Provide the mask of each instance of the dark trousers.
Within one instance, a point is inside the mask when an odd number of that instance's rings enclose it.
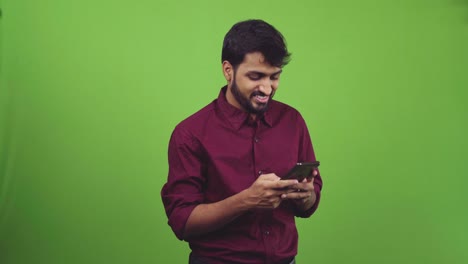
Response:
[[[191,255],[190,254],[189,263],[190,264],[210,264],[210,263],[209,259],[199,257],[195,257]],[[296,258],[292,258],[280,262],[276,264],[296,264],[295,259]]]

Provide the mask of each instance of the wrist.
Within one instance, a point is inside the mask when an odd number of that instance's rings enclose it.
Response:
[[[251,210],[254,206],[254,205],[249,198],[249,189],[245,189],[237,194],[236,196],[235,194],[236,200],[236,205],[237,203],[240,207],[239,209],[242,211],[247,211]]]

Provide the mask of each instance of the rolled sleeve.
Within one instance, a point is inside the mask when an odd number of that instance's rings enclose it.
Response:
[[[193,136],[183,129],[176,127],[171,137],[168,153],[169,170],[167,182],[163,187],[161,191],[161,196],[168,219],[168,223],[179,240],[184,239],[184,232],[186,223],[190,215],[195,207],[203,202],[204,198],[202,191],[205,180],[202,172],[203,170],[199,145]]]

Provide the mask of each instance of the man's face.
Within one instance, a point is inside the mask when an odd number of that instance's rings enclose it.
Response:
[[[263,113],[267,108],[270,101],[278,87],[281,72],[281,68],[273,66],[265,62],[264,57],[260,52],[246,54],[244,60],[237,68],[234,72],[232,81],[228,84],[228,91],[226,95],[228,102],[238,108],[255,115]]]

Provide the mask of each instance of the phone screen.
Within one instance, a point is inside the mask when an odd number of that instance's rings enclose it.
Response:
[[[312,177],[313,169],[318,167],[320,164],[319,160],[314,162],[307,162],[297,163],[286,175],[282,177],[283,180],[288,179],[296,179],[300,182],[304,180],[304,178],[307,178]]]

